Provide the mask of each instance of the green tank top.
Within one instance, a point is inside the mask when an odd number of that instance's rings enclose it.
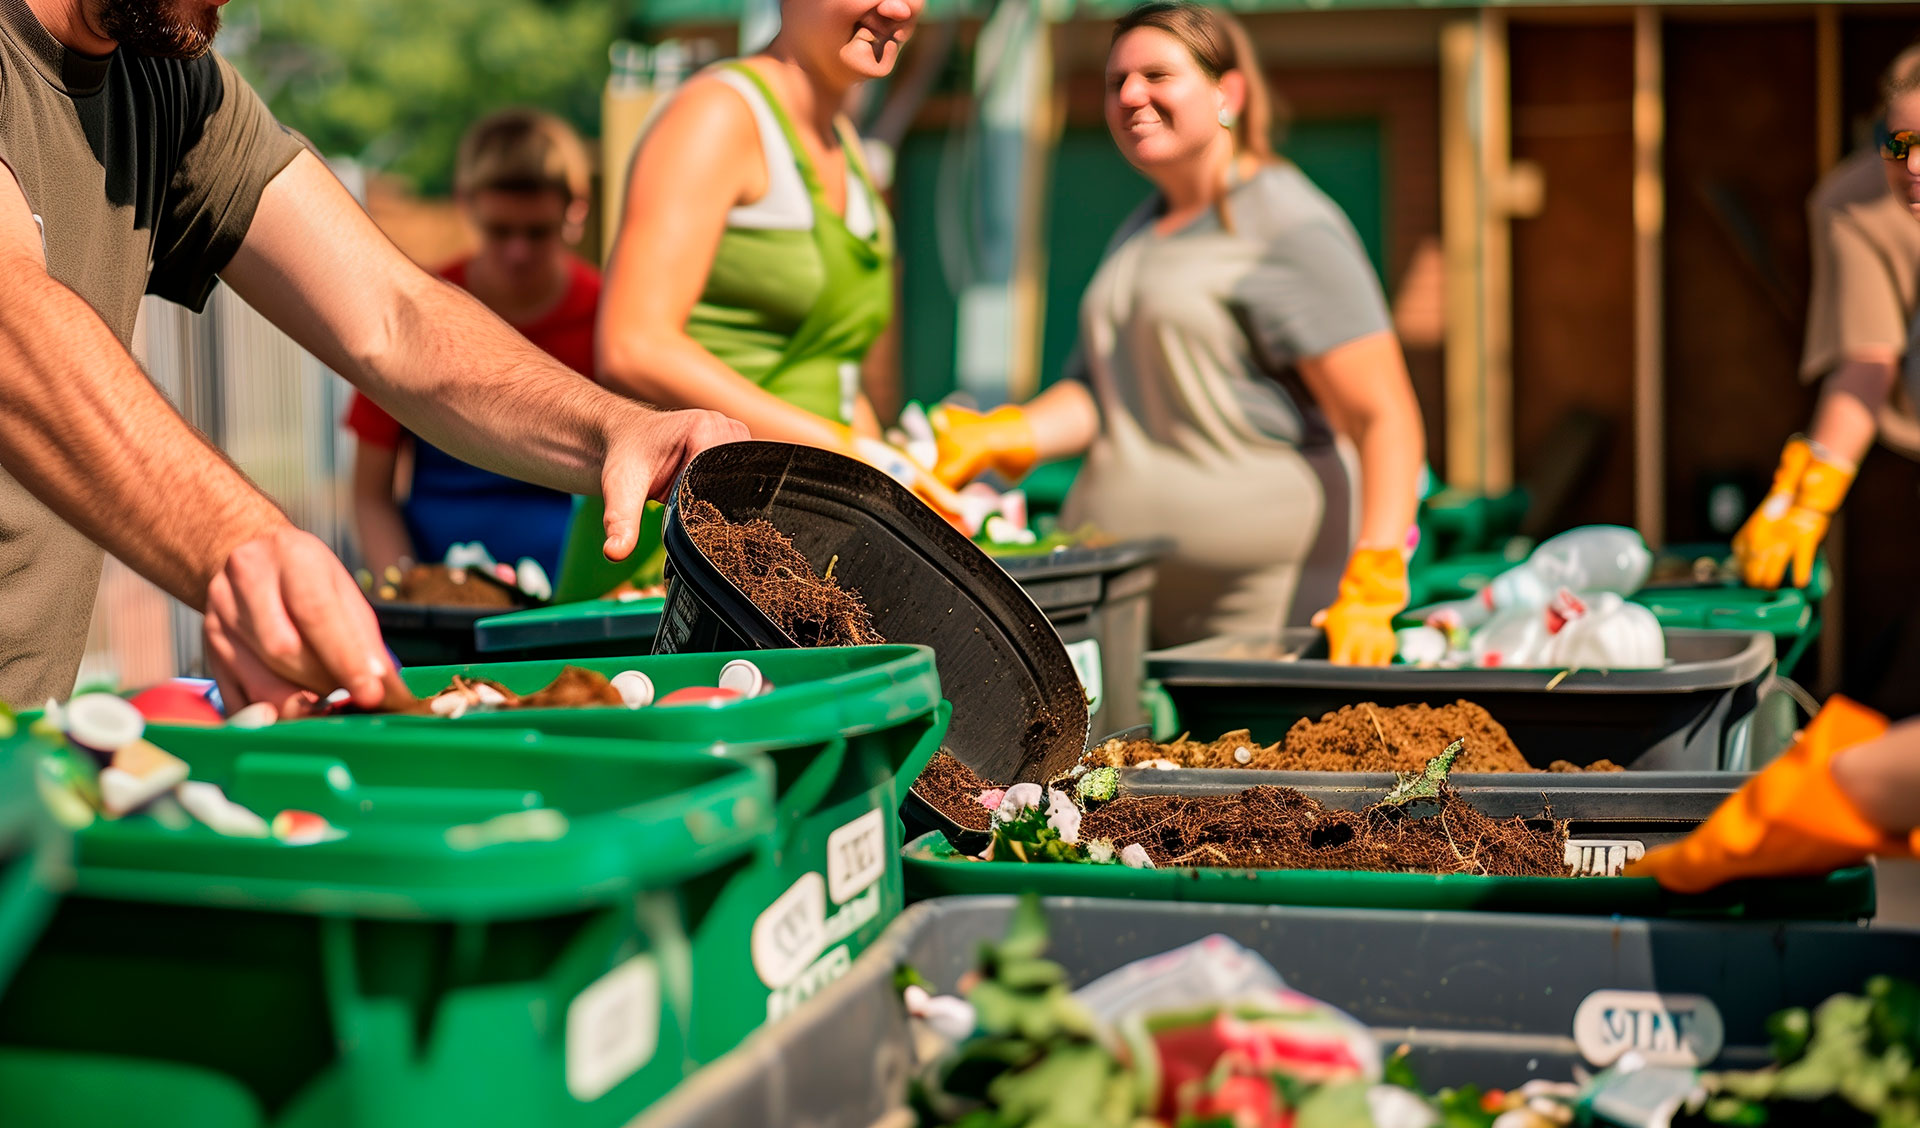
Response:
[[[843,127],[840,139],[862,188],[872,202],[875,231],[870,238],[855,234],[827,203],[819,175],[807,157],[789,117],[761,76],[750,67],[735,61],[726,69],[749,80],[782,132],[812,208],[811,231],[729,226],[721,237],[705,287],[688,321],[687,334],[734,370],[789,403],[842,424],[850,423],[862,360],[893,316],[893,234],[883,203],[859,157],[858,141]]]
[[[861,361],[893,316],[893,231],[881,198],[872,183],[851,132],[841,127],[841,142],[873,209],[876,228],[871,239],[856,235],[828,205],[820,181],[785,112],[762,78],[751,68],[737,62],[726,65],[752,83],[784,135],[810,202],[813,221],[810,230],[729,227],[722,235],[709,276],[686,328],[690,337],[738,373],[794,406],[843,424],[851,424]],[[595,598],[629,577],[643,584],[658,580],[663,559],[659,538],[659,506],[649,502],[637,549],[626,561],[610,562],[602,555],[604,510],[600,497],[578,498],[554,591],[555,603]]]

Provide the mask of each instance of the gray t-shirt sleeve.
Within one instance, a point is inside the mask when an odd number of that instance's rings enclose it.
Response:
[[[1232,297],[1262,354],[1284,362],[1319,356],[1343,344],[1392,327],[1381,287],[1355,236],[1330,221],[1317,219],[1290,225],[1270,236],[1257,266],[1234,286]]]

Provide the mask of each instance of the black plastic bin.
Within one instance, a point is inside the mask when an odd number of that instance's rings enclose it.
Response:
[[[1095,737],[1143,724],[1148,719],[1141,695],[1150,623],[1156,561],[1170,549],[1170,541],[1146,539],[1099,547],[1074,547],[1044,554],[990,555],[1007,570],[1046,615],[1065,644],[1090,698],[1091,734]]]
[[[478,608],[375,601],[372,605],[385,642],[402,666],[464,664],[480,660],[482,654],[477,647],[475,629],[480,620],[504,613],[498,608]]]
[[[1177,708],[1181,727],[1203,740],[1245,728],[1261,744],[1282,740],[1293,723],[1365,701],[1387,706],[1423,703],[1438,707],[1464,698],[1482,706],[1504,726],[1531,763],[1542,768],[1559,759],[1583,766],[1607,758],[1633,771],[1706,772],[1749,761],[1740,746],[1748,719],[1774,669],[1773,638],[1753,631],[1667,631],[1668,666],[1660,670],[1580,671],[1338,666],[1310,655],[1324,637],[1313,629],[1287,629],[1278,640],[1219,637],[1147,655],[1147,675],[1160,681]]]
[[[928,645],[935,651],[943,694],[955,705],[946,745],[956,756],[993,779],[1043,780],[1069,768],[1084,752],[1089,723],[1082,687],[1056,631],[1028,594],[982,550],[891,478],[867,464],[818,448],[771,442],[737,442],[710,449],[691,461],[674,489],[662,524],[668,589],[653,652],[662,654],[794,647],[795,643],[704,556],[685,526],[685,510],[697,501],[713,505],[729,522],[768,521],[789,538],[817,575],[829,575],[861,596],[876,628],[888,642]]]
[[[1787,1006],[1813,1006],[1837,992],[1857,992],[1874,973],[1910,974],[1920,963],[1920,932],[1838,924],[1718,923],[1457,913],[1230,906],[1059,898],[1046,901],[1051,930],[1048,957],[1066,966],[1076,986],[1131,962],[1219,932],[1264,955],[1294,988],[1340,1007],[1373,1029],[1385,1052],[1405,1044],[1416,1073],[1428,1088],[1468,1083],[1509,1089],[1533,1078],[1570,1081],[1576,1068],[1596,1070],[1634,1049],[1656,1063],[1750,1069],[1770,1062],[1767,1016]],[[904,1090],[914,1063],[907,1023],[892,980],[896,967],[909,964],[941,990],[952,990],[977,957],[980,943],[1003,936],[1015,900],[1010,897],[963,897],[926,902],[909,908],[847,974],[779,1027],[765,1030],[679,1087],[638,1122],[645,1128],[707,1128],[751,1124],[804,1124],[814,1128],[860,1128],[907,1122]]]

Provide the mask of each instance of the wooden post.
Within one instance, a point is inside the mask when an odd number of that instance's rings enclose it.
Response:
[[[1634,12],[1634,92],[1632,111],[1634,166],[1632,207],[1635,238],[1634,390],[1635,520],[1641,532],[1651,547],[1664,542],[1665,504],[1662,239],[1664,226],[1662,35],[1658,9],[1641,5]]]
[[[1445,420],[1447,440],[1446,482],[1461,489],[1478,489],[1482,483],[1483,430],[1481,398],[1481,298],[1478,280],[1481,260],[1481,189],[1471,117],[1475,101],[1474,87],[1480,32],[1472,16],[1449,21],[1441,32],[1441,158],[1445,344]]]
[[[1489,494],[1502,494],[1513,486],[1513,325],[1511,223],[1512,141],[1508,21],[1504,11],[1488,8],[1480,12],[1479,121],[1480,130],[1481,318],[1482,392],[1481,396],[1482,462],[1480,489]]]

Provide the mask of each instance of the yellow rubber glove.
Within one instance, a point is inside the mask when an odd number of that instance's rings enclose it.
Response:
[[[1655,850],[1626,868],[1626,876],[1652,876],[1666,889],[1693,894],[1739,878],[1822,875],[1874,856],[1908,856],[1914,844],[1871,824],[1838,786],[1829,767],[1834,757],[1845,749],[1879,738],[1889,727],[1884,716],[1837,695],[1822,709],[1787,753],[1749,780],[1692,833],[1678,843]]]
[[[1853,479],[1854,471],[1824,457],[1805,439],[1796,435],[1785,447],[1770,493],[1733,539],[1733,551],[1744,581],[1748,586],[1772,591],[1781,585],[1791,564],[1794,587],[1805,587],[1810,583],[1819,546]]]
[[[1350,558],[1341,581],[1338,600],[1314,617],[1313,625],[1325,628],[1332,662],[1343,665],[1380,666],[1391,664],[1397,649],[1392,619],[1408,604],[1409,591],[1404,554],[1398,549],[1357,548]]]
[[[955,488],[965,485],[990,469],[1014,483],[1025,476],[1037,462],[1037,437],[1025,412],[1016,405],[1003,405],[984,415],[958,406],[940,404],[928,412],[938,448],[938,458],[934,473],[941,482]]]

